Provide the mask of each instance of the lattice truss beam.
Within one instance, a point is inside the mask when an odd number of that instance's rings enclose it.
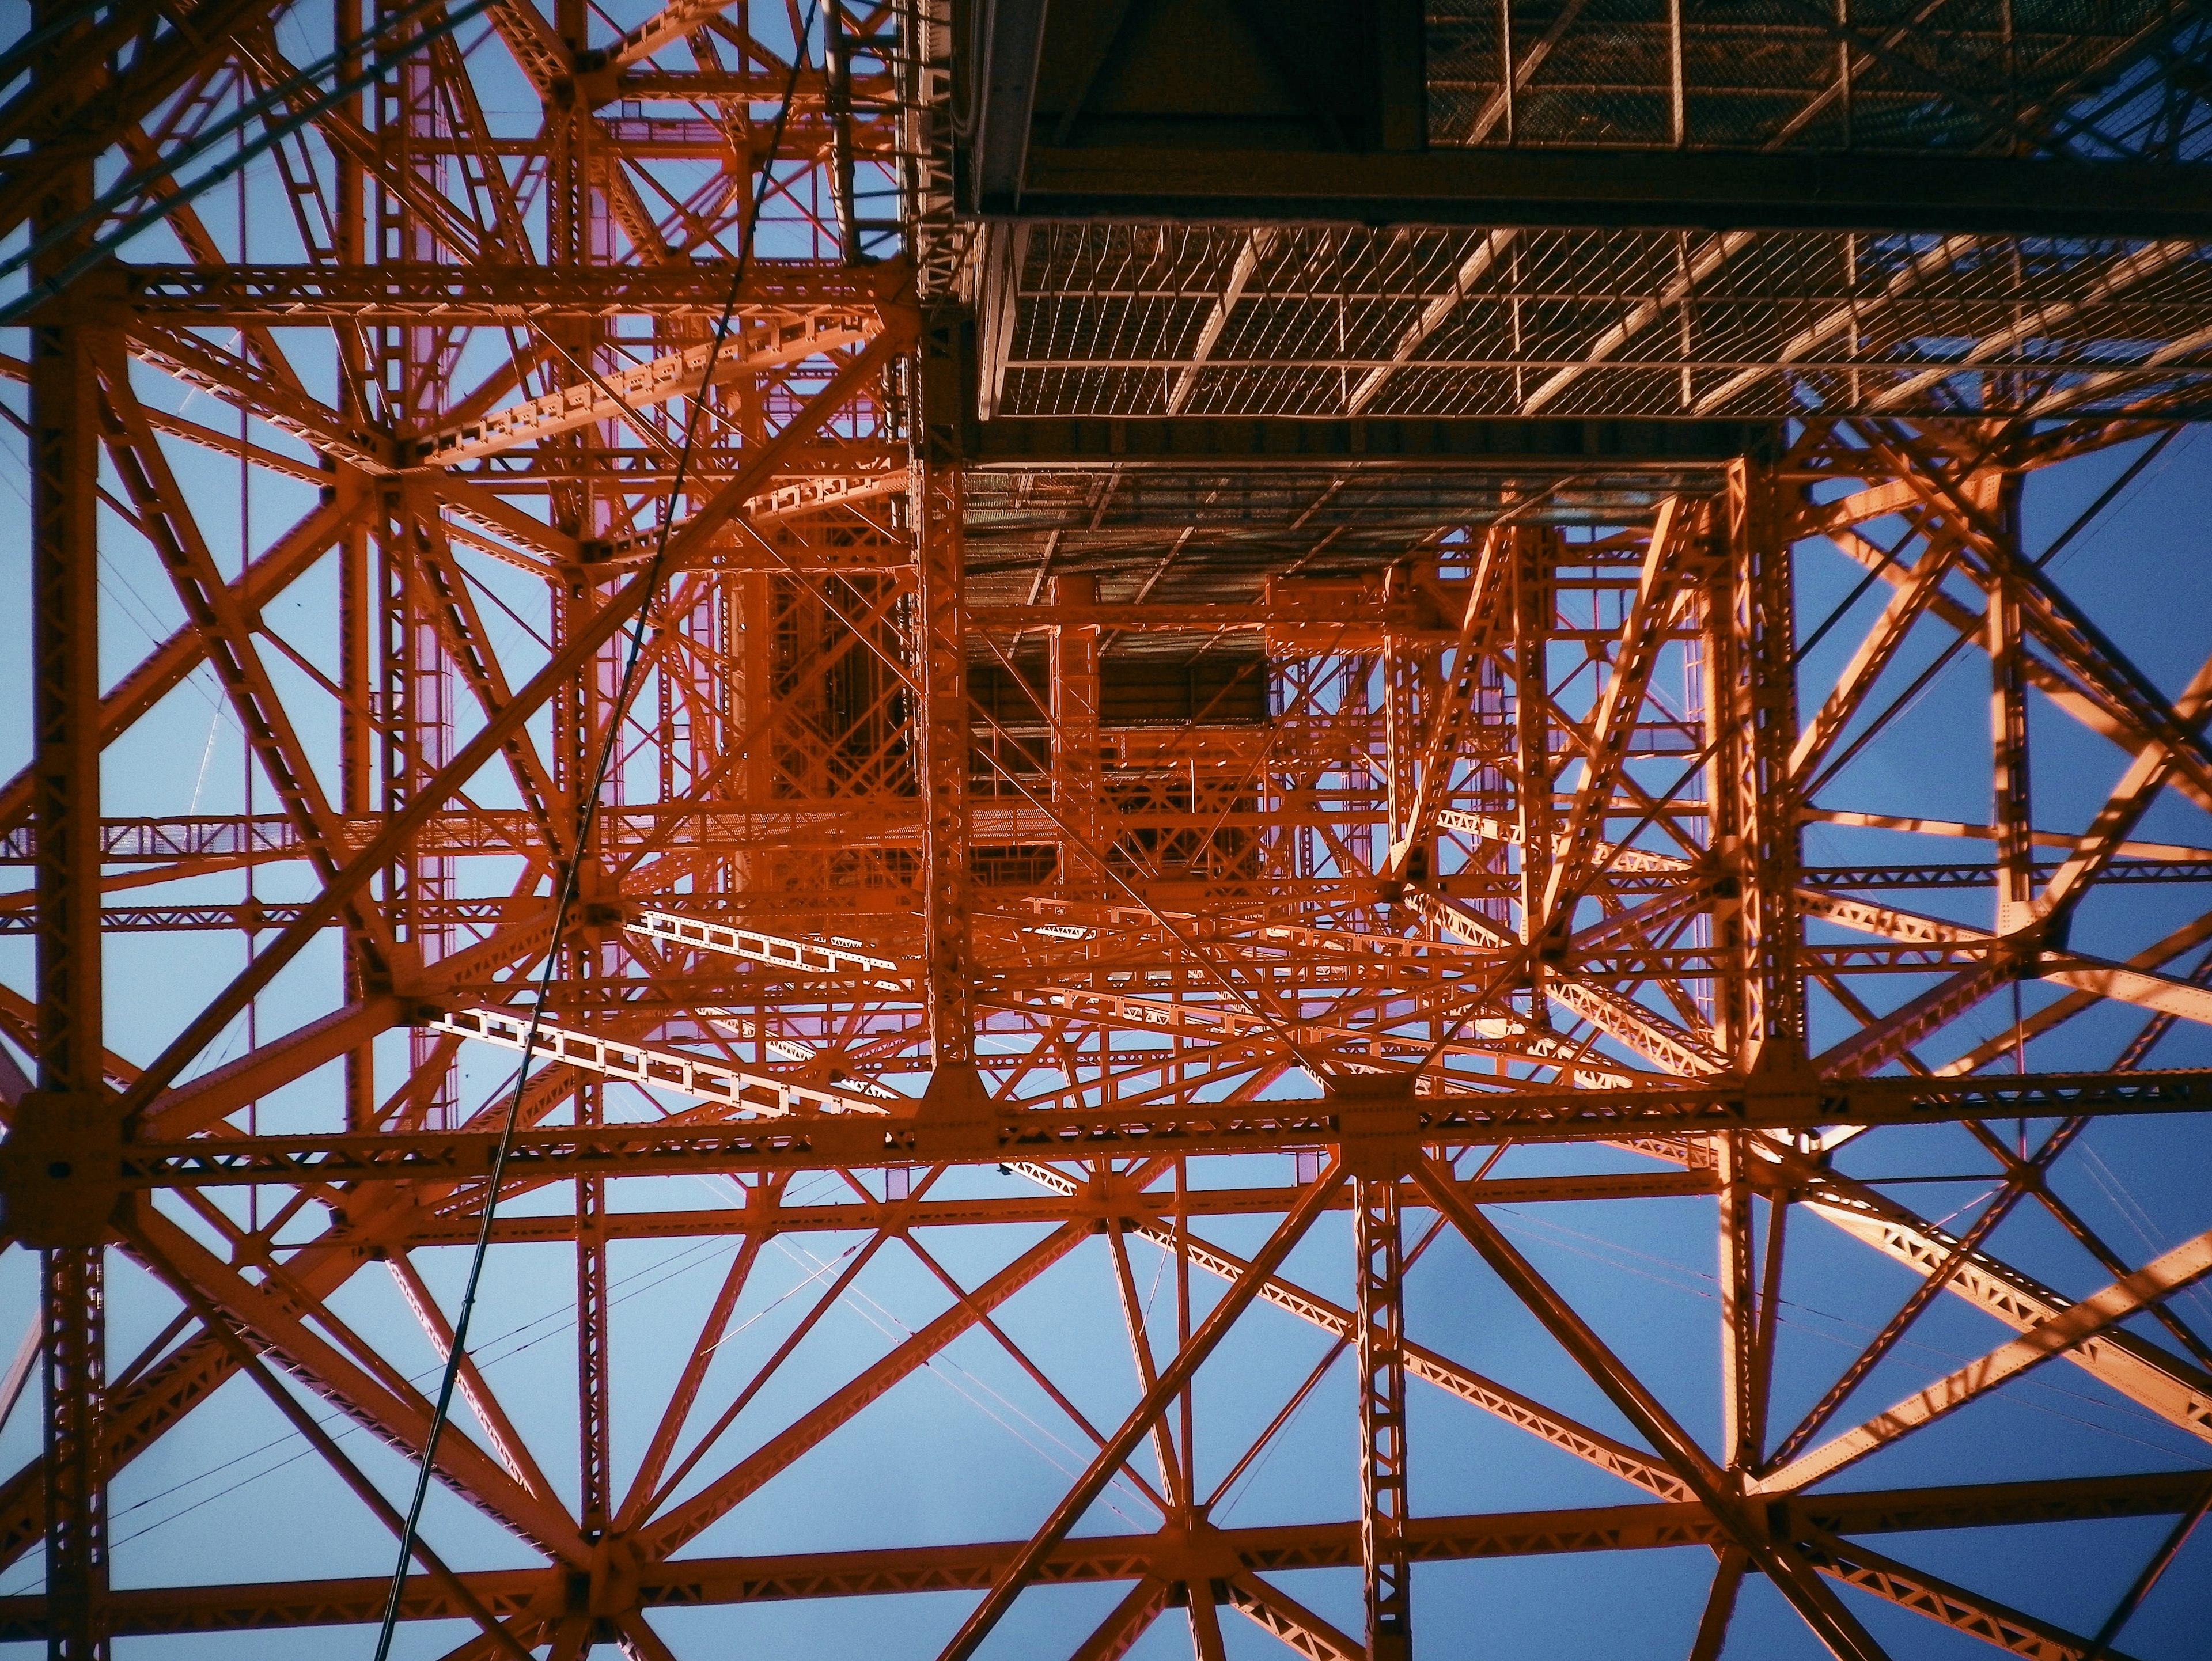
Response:
[[[404,1460],[418,1458],[499,1124],[520,1103],[491,1258],[501,1306],[469,1359],[400,1613],[428,1654],[725,1653],[761,1603],[909,1593],[883,1631],[916,1653],[1125,1654],[1164,1626],[1212,1658],[1241,1620],[1305,1657],[1405,1657],[1453,1561],[1671,1551],[1706,1599],[1686,1652],[1717,1655],[1748,1575],[1835,1655],[1872,1661],[1912,1615],[2021,1656],[2119,1655],[2062,1570],[2032,1610],[1916,1565],[1973,1531],[2200,1514],[2212,1452],[2212,1345],[2187,1298],[2212,1269],[2212,1235],[2117,1243],[2080,1198],[2099,1118],[2136,1115],[2198,1160],[2212,1073],[2148,1066],[2178,1024],[2211,1025],[2211,668],[2164,686],[2093,618],[2024,524],[2025,494],[2172,442],[2211,318],[2199,252],[1597,235],[1036,228],[963,241],[946,218],[948,18],[924,4],[760,7],[338,6],[336,14],[210,1],[44,8],[9,52],[0,215],[30,252],[9,269],[34,595],[31,694],[0,802],[0,931],[33,944],[0,978],[0,1203],[41,1288],[0,1396],[0,1638],[100,1657],[117,1640],[373,1622]],[[930,422],[961,357],[945,306],[998,285],[1016,308],[980,376],[1000,415],[1834,411],[1735,461],[1517,473],[1458,465],[969,464]],[[1605,1249],[1711,1231],[1711,1299],[1580,1307],[1560,1288],[1584,1224]],[[1927,752],[1917,700],[1956,662],[1976,691],[1940,741],[1991,803],[1974,822],[1901,814],[1875,785]],[[1423,1461],[1431,1434],[1506,1444],[1589,1484],[1589,1506],[1508,1511]],[[1783,1328],[1838,1284],[1880,1309],[1836,1354],[1798,1354]],[[1516,1368],[1457,1318],[1478,1288],[1562,1367]],[[2068,1403],[2031,1470],[1990,1427],[2041,1390]],[[227,1481],[218,1564],[167,1523]],[[1898,1173],[1967,1184],[1950,1215],[1898,1199]],[[900,1482],[946,1499],[954,1544],[897,1506]],[[559,964],[526,1077],[512,1071],[548,955]],[[586,839],[579,796],[610,733],[617,762]],[[1987,1481],[1929,1474],[1966,1427]],[[2096,752],[2094,797],[2033,760]],[[643,617],[636,696],[616,708],[632,621]],[[1231,1514],[1255,1491],[1299,1519],[1264,1526]],[[573,864],[580,902],[556,938],[553,892]],[[1715,1409],[1676,1401],[1692,1353]]]

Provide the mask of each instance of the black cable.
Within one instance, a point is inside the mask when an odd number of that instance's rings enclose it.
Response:
[[[683,439],[630,636],[624,667],[609,711],[605,738],[592,775],[579,800],[575,837],[558,892],[549,949],[542,969],[516,1077],[489,1172],[480,1223],[405,1520],[375,1652],[376,1661],[388,1660],[438,1446],[449,1415],[493,1229],[500,1189],[517,1129],[539,1029],[560,958],[560,944],[576,896],[581,865],[605,780],[612,768],[627,709],[634,694],[654,597],[661,581],[677,510],[693,457],[702,411],[733,319],[794,97],[817,7],[810,0],[794,40],[793,59],[749,214],[744,226],[728,291],[717,322],[700,385],[688,408]]]

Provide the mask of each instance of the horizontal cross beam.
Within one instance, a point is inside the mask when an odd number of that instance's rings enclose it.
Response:
[[[2212,1070],[2011,1076],[1959,1081],[1905,1077],[1828,1081],[1799,1092],[1768,1094],[1735,1083],[1687,1082],[1677,1088],[1525,1092],[1413,1098],[1402,1108],[1370,1108],[1341,1100],[1052,1110],[1003,1109],[976,1121],[869,1123],[842,1118],[715,1125],[532,1128],[515,1136],[507,1164],[514,1180],[845,1168],[921,1163],[1285,1150],[1373,1137],[1444,1147],[1520,1141],[1582,1142],[1739,1131],[1806,1131],[1837,1125],[1896,1125],[2081,1113],[2166,1113],[2212,1110]],[[226,1137],[125,1145],[113,1180],[131,1189],[477,1178],[489,1172],[497,1137],[486,1132]],[[1274,1058],[1266,1043],[1246,1045],[1255,1068]],[[1222,1046],[1212,1070],[1236,1061],[1238,1046]],[[1,1160],[10,1184],[35,1179]]]
[[[2186,1471],[1820,1496],[1794,1503],[1777,1522],[1791,1533],[1853,1536],[2172,1514],[2185,1510],[2201,1488],[2201,1475]],[[641,1572],[636,1595],[642,1606],[692,1606],[986,1588],[1018,1548],[1012,1542],[770,1556],[714,1558],[653,1566]],[[1200,1530],[1179,1543],[1158,1536],[1072,1539],[1050,1552],[1036,1575],[1041,1585],[1159,1578],[1202,1581],[1224,1574],[1349,1567],[1358,1562],[1358,1524],[1336,1522],[1237,1530]],[[1723,1543],[1724,1532],[1700,1503],[1676,1502],[1503,1514],[1414,1519],[1407,1523],[1408,1555],[1421,1561],[1709,1546]],[[117,1590],[108,1602],[117,1636],[348,1624],[375,1620],[389,1587],[386,1579],[351,1579],[207,1587]],[[553,1582],[557,1568],[480,1571],[460,1578],[493,1612],[507,1616],[559,1594]],[[43,1597],[0,1598],[0,1642],[37,1640],[46,1629]],[[457,1614],[446,1592],[421,1575],[408,1580],[401,1608],[404,1620],[447,1619]]]
[[[1702,230],[1825,230],[2197,238],[2212,237],[2212,170],[2199,163],[2075,162],[1974,156],[1473,149],[1395,154],[1036,147],[1030,151],[1018,215],[1042,221],[1103,218],[1303,224],[1340,222],[1382,226],[1598,227]],[[1006,217],[1012,205],[985,201],[985,214]]]

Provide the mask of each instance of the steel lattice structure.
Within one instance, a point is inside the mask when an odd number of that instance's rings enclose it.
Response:
[[[2175,693],[2067,586],[2023,507],[2048,482],[2172,442],[2212,383],[2211,32],[2194,4],[1444,3],[671,0],[39,0],[0,58],[0,298],[29,494],[27,700],[0,802],[1,1225],[38,1297],[0,1410],[27,1457],[0,1482],[0,1639],[78,1658],[200,1643],[367,1644],[510,1100],[520,1103],[489,1260],[505,1292],[553,1286],[564,1361],[511,1369],[548,1316],[471,1347],[399,1610],[410,1655],[721,1654],[752,1611],[890,1597],[869,1647],[916,1655],[1241,1653],[1250,1629],[1315,1661],[1477,1652],[1422,1609],[1452,1566],[1568,1555],[1591,1589],[1632,1556],[1693,1565],[1687,1654],[1714,1661],[1749,1584],[1842,1661],[1978,1643],[2046,1661],[2100,1661],[2136,1602],[2053,1619],[1925,1567],[1955,1541],[2146,1519],[2161,1568],[2212,1501],[2212,1338],[2177,1296],[2212,1271],[2212,1231],[2138,1252],[2068,1199],[2092,1130],[2159,1114],[2173,1161],[2203,1162],[2212,1072],[2150,1065],[2175,1023],[2212,1024],[2212,845],[2161,828],[2212,811],[2212,661]],[[243,1512],[202,1585],[112,1515],[281,1446],[316,1520]],[[1591,1277],[1563,1276],[1547,1214],[1712,1253],[1694,1320]],[[1864,763],[1929,767],[1920,699],[1952,664],[1988,679],[1936,747],[1992,793],[1973,823],[1894,811]],[[2121,1458],[2069,1414],[2033,1460],[1958,1439],[2039,1366],[2150,1446]],[[915,1393],[936,1377],[1058,1467],[1020,1476]],[[1841,1353],[1808,1355],[1784,1328],[1810,1286],[1873,1312]],[[1516,1369],[1453,1312],[1507,1309],[1558,1367]],[[1308,1475],[1267,1524],[1229,1516],[1278,1451]],[[1501,1503],[1443,1426],[1534,1471]],[[1943,1217],[1894,1185],[1966,1166],[1972,1197]],[[205,790],[218,730],[240,735],[238,786]]]

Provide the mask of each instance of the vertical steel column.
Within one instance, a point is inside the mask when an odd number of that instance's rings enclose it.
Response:
[[[418,49],[405,55],[376,85],[377,144],[384,178],[404,178],[425,194],[446,199],[452,134],[445,117],[439,78],[428,53]],[[404,438],[435,429],[459,355],[453,329],[426,324],[385,324],[379,331],[379,373],[386,424]],[[445,246],[402,192],[386,185],[378,190],[377,258],[434,265],[450,258]],[[409,9],[404,0],[374,0],[380,34],[387,40],[408,39],[420,31],[420,21],[402,23],[398,15]]]
[[[386,812],[397,813],[410,803],[448,758],[453,744],[453,698],[445,648],[435,620],[437,599],[423,573],[429,538],[413,503],[404,494],[387,494],[385,503],[379,671],[383,688],[382,714],[386,727]],[[445,906],[453,894],[453,861],[409,850],[394,862],[388,916],[395,937],[405,945],[405,960],[416,968],[427,967],[443,956],[449,937]],[[430,1124],[449,1125],[458,1109],[459,1063],[448,1054],[441,1081],[425,1107]],[[435,1034],[420,1027],[409,1029],[410,1068],[419,1070],[433,1065],[442,1047]],[[422,367],[410,359],[404,373],[411,382]]]
[[[1102,863],[1106,847],[1100,705],[1099,628],[1093,625],[1055,625],[1049,630],[1048,664],[1049,712],[1054,730],[1052,791],[1055,807],[1081,846],[1062,847],[1060,876],[1064,893],[1097,898],[1106,888]],[[1053,578],[1050,597],[1054,608],[1097,605],[1097,579],[1087,574]]]
[[[595,1176],[578,1179],[576,1203],[580,1484],[580,1525],[586,1541],[596,1542],[608,1528],[610,1514],[611,1407],[607,1248],[605,1228],[605,1179]],[[604,1086],[591,1082],[578,1088],[576,1108],[579,1125],[604,1124]]]
[[[1413,743],[1417,753],[1413,789],[1408,791],[1409,801],[1417,796],[1419,785],[1418,752],[1425,746],[1431,730],[1441,718],[1449,691],[1445,674],[1443,650],[1432,643],[1423,651],[1413,667],[1413,702],[1418,718]],[[1431,826],[1413,844],[1424,870],[1434,876],[1437,862],[1437,845],[1432,813],[1428,815]],[[1441,770],[1448,776],[1452,770],[1448,759]],[[1462,739],[1475,737],[1470,728]],[[1396,834],[1394,828],[1386,832],[1386,836]]]
[[[38,1090],[23,1097],[10,1141],[43,1140],[50,1149],[47,1175],[59,1186],[73,1175],[73,1146],[108,1126],[104,1076],[100,918],[100,769],[97,531],[99,396],[88,328],[70,320],[66,302],[35,321],[30,331],[33,763],[37,900]],[[86,1661],[108,1654],[104,1609],[107,1570],[103,1406],[105,1373],[103,1218],[91,1209],[75,1215],[67,1197],[39,1232],[12,1217],[15,1231],[41,1244],[41,1321],[46,1409],[45,1433],[46,1571],[50,1656]],[[64,169],[33,208],[33,239],[56,233],[90,206],[92,179],[89,163]],[[40,82],[74,74],[66,18],[76,8],[57,3],[39,7],[35,20],[64,25],[35,67]],[[72,238],[45,251],[32,264],[34,283],[58,274],[76,251]]]
[[[557,270],[608,263],[612,258],[611,229],[600,172],[607,163],[597,142],[598,129],[588,105],[577,100],[572,81],[559,82],[546,108],[547,162],[545,209],[547,264]],[[548,494],[555,524],[583,540],[604,536],[611,523],[606,492],[592,484],[592,467],[579,464],[569,479],[554,481]],[[605,346],[605,325],[595,319],[573,318],[553,323],[544,332],[566,366],[556,373],[561,379],[574,379],[580,366],[599,373],[611,367]],[[587,10],[580,0],[556,0],[553,21],[566,53],[573,59],[588,45]],[[620,424],[601,421],[563,433],[546,447],[581,462],[592,450],[610,443]]]
[[[444,650],[419,567],[426,539],[413,504],[386,479],[380,528],[377,596],[379,717],[383,730],[383,809],[396,814],[410,803],[450,752],[452,706]],[[376,137],[383,179],[406,179],[426,194],[445,196],[450,136],[437,76],[426,53],[416,50],[385,73],[375,87]],[[436,428],[456,355],[452,330],[422,324],[386,324],[377,330],[374,364],[382,421],[403,439]],[[406,960],[417,968],[437,958],[447,939],[437,907],[452,895],[452,863],[409,848],[385,872],[386,921]],[[405,194],[384,182],[375,192],[377,259],[434,265],[447,258],[447,251]],[[459,1063],[449,1058],[435,1090],[422,1100],[428,1123],[449,1124],[458,1106]],[[432,1034],[420,1028],[410,1029],[410,1064],[414,1074],[433,1066],[441,1048]],[[411,34],[420,23],[399,23],[400,0],[373,0],[381,30]]]
[[[598,652],[555,700],[553,746],[559,779],[574,808],[571,831],[577,904],[586,918],[615,886],[599,852],[605,834],[591,808],[594,791],[610,805],[624,799],[617,704],[627,648],[621,635]],[[609,1525],[611,1509],[611,1365],[604,1178],[586,1175],[575,1183],[580,1525],[586,1541],[598,1541]],[[562,80],[547,106],[546,245],[549,266],[573,270],[611,258],[604,192],[598,186],[594,122],[569,82]],[[556,525],[581,540],[604,534],[607,506],[581,464],[549,494]],[[570,570],[558,591],[552,621],[556,646],[586,625],[604,601],[599,587],[582,570]],[[604,368],[603,330],[590,321],[563,321],[546,331],[570,366]],[[583,0],[556,0],[552,21],[565,55],[573,61],[588,47],[587,13]],[[575,942],[561,944],[567,978],[581,980],[604,972],[604,952],[597,929],[587,925]],[[562,435],[547,449],[579,463],[612,438],[612,425],[602,421]],[[586,1082],[578,1087],[574,1107],[580,1125],[604,1122],[604,1087]],[[618,746],[604,784],[596,777],[604,745]],[[672,779],[666,749],[661,757],[665,795]]]
[[[97,1246],[48,1247],[42,1254],[43,1339],[48,1415],[46,1427],[46,1590],[50,1657],[84,1661],[109,1655],[104,1610],[108,1566],[106,1519],[106,1462],[100,1421],[105,1390],[104,1248]]]
[[[1545,901],[1553,863],[1555,817],[1549,744],[1547,646],[1554,619],[1553,576],[1557,549],[1554,535],[1540,528],[1517,527],[1504,534],[1510,536],[1512,671],[1515,682],[1516,801],[1520,844],[1522,940],[1540,951],[1529,967],[1530,1019],[1549,1023],[1540,941],[1547,928]]]
[[[1375,682],[1383,661],[1377,653],[1348,654],[1344,660],[1344,682],[1338,712],[1346,725],[1350,755],[1361,759],[1342,772],[1343,809],[1354,824],[1380,821],[1388,809],[1387,766],[1366,760],[1376,755]],[[1316,788],[1321,779],[1310,767],[1296,767],[1289,780],[1299,803],[1311,811],[1314,798],[1305,793]],[[1342,852],[1324,833],[1314,834],[1316,867],[1324,857],[1342,864]],[[1378,761],[1387,765],[1388,730],[1382,735],[1384,754]],[[1376,794],[1376,780],[1383,780],[1382,794]],[[1356,848],[1364,845],[1357,839],[1351,845]]]
[[[1719,1227],[1718,1255],[1722,1356],[1723,1457],[1730,1472],[1755,1476],[1764,1452],[1765,1393],[1759,1375],[1757,1344],[1759,1296],[1754,1247],[1753,1194],[1747,1166],[1748,1152],[1740,1132],[1713,1137],[1717,1160]]]
[[[2036,921],[2025,657],[2018,582],[2000,572],[1989,588],[1984,640],[1991,666],[1990,719],[1993,760],[1993,822],[1997,881],[1996,932],[2009,936]],[[1998,514],[2015,562],[2020,556],[2018,481],[2008,477]]]
[[[732,714],[733,741],[741,753],[738,775],[742,780],[740,799],[752,812],[764,811],[777,791],[779,749],[782,741],[776,719],[774,579],[765,573],[746,573],[726,579],[732,637],[728,659],[738,666]],[[774,856],[765,851],[750,850],[735,853],[732,881],[742,889],[766,889],[772,886]]]
[[[604,803],[619,803],[623,797],[619,754],[603,785],[595,778],[603,747],[611,734],[627,637],[620,634],[590,659],[555,699],[553,762],[557,783],[573,808],[569,835],[575,861],[575,907],[585,926],[554,947],[562,955],[562,979],[574,984],[604,973],[606,951],[592,912],[612,886],[599,853],[605,842],[604,818],[589,811],[595,785]],[[605,1178],[586,1174],[575,1183],[579,1485],[579,1525],[586,1541],[597,1542],[608,1527],[611,1506],[611,1368]],[[551,623],[556,650],[586,626],[604,600],[597,586],[581,570],[571,570],[556,594]],[[579,1125],[604,1124],[604,1086],[588,1080],[578,1084],[574,1102]]]
[[[1382,654],[1387,820],[1379,833],[1387,850],[1377,869],[1386,869],[1389,862],[1388,846],[1396,827],[1408,824],[1414,811],[1422,736],[1420,726],[1423,654],[1396,629],[1385,629]],[[1428,876],[1427,838],[1421,838],[1408,866],[1417,882]],[[1395,567],[1389,574],[1395,588],[1401,573]]]
[[[100,873],[97,524],[99,396],[88,328],[58,320],[65,306],[42,314],[30,331],[34,797],[37,819],[38,964],[40,1088],[51,1092],[98,1092],[102,1086],[100,896]],[[33,235],[69,219],[89,197],[88,172],[72,168],[67,186],[42,198]]]
[[[338,683],[343,695],[339,713],[339,812],[349,818],[366,819],[372,809],[375,755],[370,611],[374,595],[369,534],[364,509],[348,524],[338,543]],[[363,168],[360,157],[340,146],[334,154],[333,256],[339,266],[359,267],[368,263]],[[349,419],[368,422],[379,418],[368,403],[369,355],[361,330],[348,326],[336,330],[340,373],[337,378],[338,408]],[[343,1078],[344,1124],[353,1131],[368,1129],[376,1107],[374,1046],[364,1045],[345,1055]],[[358,1001],[366,992],[362,943],[356,931],[349,927],[343,939],[343,987],[346,1002]],[[343,49],[362,37],[362,0],[332,0],[332,39]],[[339,494],[368,488],[374,482],[353,475],[344,464],[331,462]],[[341,112],[367,126],[362,98],[357,94],[341,103]],[[341,63],[341,76],[349,79],[360,72],[359,52],[349,51]]]
[[[921,694],[914,720],[923,815],[923,911],[927,1013],[934,1061],[938,1067],[973,1062],[969,905],[969,723],[962,590],[963,488],[959,469],[916,457],[909,476],[916,567],[913,651]]]
[[[349,819],[364,820],[371,811],[374,752],[369,614],[374,593],[369,530],[358,518],[341,533],[338,547],[338,683],[344,697],[339,714],[339,811]],[[365,1044],[344,1057],[343,1081],[344,1121],[349,1130],[368,1130],[376,1107],[373,1046]],[[344,937],[343,975],[346,1002],[358,1001],[367,991],[362,942],[356,931],[348,928]]]
[[[1796,899],[1801,840],[1790,760],[1796,738],[1793,596],[1786,512],[1777,484],[1766,469],[1739,460],[1728,476],[1722,556],[1712,561],[1705,644],[1705,720],[1715,751],[1706,773],[1710,841],[1723,874],[1712,909],[1715,1028],[1723,1050],[1746,1076],[1787,1088],[1808,1072],[1803,984],[1796,949],[1802,930]],[[1732,1474],[1755,1473],[1765,1453],[1768,1354],[1759,1340],[1759,1286],[1747,1149],[1740,1136],[1717,1138],[1723,1454]]]
[[[854,193],[855,160],[853,126],[852,63],[853,52],[851,23],[840,0],[826,0],[823,11],[824,69],[823,106],[830,123],[831,185],[841,259],[848,265],[857,264],[862,257]]]
[[[1712,912],[1716,955],[1715,1026],[1723,1048],[1745,1074],[1802,1075],[1806,1059],[1803,980],[1796,953],[1802,925],[1795,895],[1801,860],[1795,785],[1789,763],[1796,730],[1790,552],[1778,488],[1768,470],[1739,459],[1730,468],[1726,496],[1725,549],[1709,596],[1706,660],[1707,730],[1717,747],[1707,776],[1711,844],[1725,874]]]
[[[1410,1577],[1405,1535],[1407,1508],[1401,1228],[1396,1178],[1357,1175],[1353,1181],[1358,1282],[1357,1351],[1360,1390],[1362,1560],[1365,1576],[1368,1661],[1406,1661],[1411,1653]]]
[[[380,481],[369,615],[374,631],[373,702],[378,761],[379,810],[388,816],[404,809],[408,781],[413,775],[413,735],[407,716],[404,632],[405,567],[408,553],[408,505],[393,479]],[[411,943],[412,863],[403,850],[380,874],[382,905],[394,943]],[[392,340],[380,342],[379,377],[398,373]]]

